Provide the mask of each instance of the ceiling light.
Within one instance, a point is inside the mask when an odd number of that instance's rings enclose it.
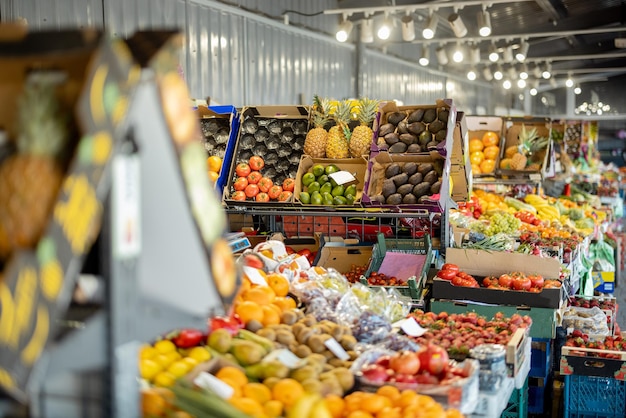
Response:
[[[486,37],[490,35],[492,30],[491,28],[490,15],[487,10],[482,10],[477,13],[478,26],[479,30],[479,36]]]
[[[360,39],[362,43],[371,43],[374,41],[373,28],[373,20],[367,18],[361,21],[361,34]]]
[[[515,66],[511,65],[508,70],[507,72],[510,78],[513,80],[517,79],[518,75]]]
[[[470,62],[473,64],[478,64],[480,61],[480,50],[478,46],[475,46],[470,49]]]
[[[566,80],[565,84],[567,88],[570,88],[574,86],[574,82],[570,75]]]
[[[468,32],[466,27],[458,13],[453,13],[448,16],[448,21],[456,37],[459,38],[464,37]]]
[[[550,79],[551,77],[551,66],[548,62],[548,64],[546,64],[546,67],[542,73],[542,77],[545,79]]]
[[[508,63],[512,61],[513,61],[513,57],[512,46],[508,45],[504,48],[503,53],[503,58],[504,62]]]
[[[336,34],[336,37],[337,41],[342,42],[346,42],[353,28],[353,24],[350,20],[344,19],[342,23],[340,25]]]
[[[520,79],[526,80],[529,76],[528,73],[528,69],[526,65],[527,64],[522,64],[520,73],[519,74]]]
[[[406,15],[401,19],[402,39],[407,42],[413,41],[415,38],[415,26],[413,18],[410,16]]]
[[[536,65],[533,70],[533,73],[534,77],[539,78],[543,77],[542,76],[542,72],[539,64],[536,64]]]
[[[429,49],[427,45],[424,45],[422,49],[422,54],[420,58],[419,59],[419,64],[423,66],[425,66],[429,65]]]
[[[499,55],[496,47],[495,44],[491,44],[489,48],[489,59],[490,61],[495,63],[496,62],[499,60]]]
[[[485,66],[483,70],[483,77],[484,77],[486,81],[492,81],[494,77],[489,66]]]
[[[526,80],[522,79],[519,79],[517,82],[517,84],[518,88],[522,89],[526,87]]]
[[[440,46],[440,47],[436,49],[436,56],[439,64],[443,66],[448,64],[448,57],[444,46]]]
[[[532,87],[529,91],[530,95],[532,96],[536,96],[538,93],[538,91],[536,87]]]
[[[528,52],[529,48],[529,44],[527,43],[528,42],[522,41],[516,53],[516,59],[521,62],[522,62],[526,59]]]
[[[436,30],[438,22],[438,15],[434,14],[431,14],[429,19],[425,28],[423,29],[422,34],[425,39],[431,39],[434,37]]]
[[[502,80],[503,76],[502,68],[501,67],[499,63],[496,68],[496,70],[493,74],[493,76],[497,81]]]
[[[454,62],[459,63],[463,61],[464,57],[464,55],[460,45],[458,43],[457,45],[453,53],[453,54],[452,58]]]
[[[385,16],[385,17],[382,24],[378,30],[377,33],[378,38],[382,40],[386,40],[390,37],[392,25],[391,19],[387,16]]]
[[[472,68],[467,72],[467,76],[468,80],[472,81],[476,80],[477,76],[476,71]]]
[[[511,81],[507,79],[507,80],[504,81],[502,85],[504,89],[509,90],[512,86],[512,85]]]
[[[577,85],[574,90],[574,92],[577,96],[578,95],[582,93],[582,89],[581,89],[580,85]]]

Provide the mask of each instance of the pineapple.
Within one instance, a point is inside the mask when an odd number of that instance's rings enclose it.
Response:
[[[348,124],[350,120],[351,109],[351,105],[349,101],[344,100],[339,102],[335,110],[335,115],[334,115],[337,125],[330,128],[328,135],[328,140],[326,148],[326,156],[329,158],[349,158],[349,146],[348,146],[350,135]]]
[[[527,130],[523,124],[520,134],[518,135],[519,145],[519,152],[524,155],[528,157],[539,151],[543,150],[547,147],[549,140],[545,137],[539,137],[537,133],[537,128],[532,128],[531,130]]]
[[[379,103],[379,101],[366,98],[361,98],[358,103],[358,117],[361,124],[354,129],[350,138],[349,147],[351,156],[356,158],[369,153],[370,148],[373,136],[373,131],[371,128],[372,123],[376,115]]]
[[[45,228],[50,213],[63,179],[63,169],[59,159],[68,141],[68,126],[66,114],[62,112],[56,93],[58,83],[51,78],[52,74],[38,73],[30,76],[25,84],[19,103],[18,122],[19,134],[16,140],[17,153],[7,158],[0,168],[0,259],[8,259],[15,250],[34,248]]]
[[[324,127],[329,120],[328,116],[330,108],[329,100],[325,99],[321,99],[316,95],[314,98],[314,105],[312,109],[312,119],[314,127],[307,133],[304,145],[304,153],[314,158],[324,158],[326,155],[326,149],[328,137],[328,133]]]

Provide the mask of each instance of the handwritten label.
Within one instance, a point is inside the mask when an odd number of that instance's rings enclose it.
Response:
[[[422,328],[413,317],[411,317],[404,320],[400,325],[400,327],[405,334],[409,336],[416,337],[422,336],[426,331],[426,329]]]
[[[297,368],[303,365],[304,361],[287,349],[280,349],[272,352],[265,357],[264,356],[263,362],[267,362],[276,360],[291,369]]]
[[[345,350],[334,338],[330,338],[324,342],[325,346],[339,359],[343,361],[351,359],[350,358],[350,356]]]
[[[262,286],[267,286],[267,282],[265,278],[261,275],[257,269],[252,267],[246,266],[244,266],[243,269],[244,274],[247,276],[251,283]]]
[[[353,174],[347,171],[341,171],[330,174],[328,177],[335,181],[338,185],[343,185],[349,183],[355,182],[357,180]]]
[[[234,393],[234,389],[230,386],[216,377],[206,372],[200,372],[198,376],[194,380],[194,384],[202,388],[213,391],[217,395],[222,398],[226,400],[231,398]]]

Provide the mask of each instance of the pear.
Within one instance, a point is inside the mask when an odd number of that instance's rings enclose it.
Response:
[[[232,344],[232,337],[230,333],[225,329],[221,328],[215,330],[210,333],[208,340],[208,346],[222,354],[229,352]]]

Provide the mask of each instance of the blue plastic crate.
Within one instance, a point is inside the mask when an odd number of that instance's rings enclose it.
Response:
[[[528,413],[528,380],[527,378],[523,387],[519,389],[514,389],[510,398],[507,406],[501,414],[501,418],[526,418]]]
[[[626,381],[623,381],[611,378],[577,375],[565,375],[564,402],[564,417],[569,418],[622,418],[626,417]]]
[[[541,385],[536,385],[528,384],[528,413],[533,414],[543,414],[545,406],[545,381],[546,380],[542,379]]]
[[[530,377],[547,378],[550,372],[551,366],[551,339],[533,338],[531,345],[531,365],[529,375]]]

